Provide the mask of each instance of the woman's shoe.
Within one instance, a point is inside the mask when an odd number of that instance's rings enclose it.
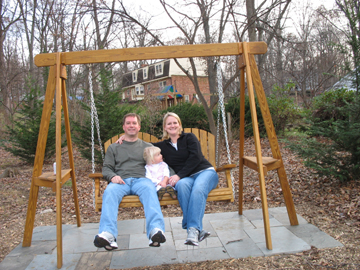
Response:
[[[177,199],[177,191],[171,186],[167,186],[165,189],[168,194],[169,192],[170,197],[173,199]]]
[[[159,200],[161,200],[166,192],[166,189],[163,187],[161,188],[157,191],[157,193]]]

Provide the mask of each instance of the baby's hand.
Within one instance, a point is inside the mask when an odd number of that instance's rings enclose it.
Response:
[[[166,181],[162,181],[157,185],[160,185],[162,187],[166,187],[167,185]]]

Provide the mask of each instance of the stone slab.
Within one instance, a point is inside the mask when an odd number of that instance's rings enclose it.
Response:
[[[264,229],[244,229],[249,236],[258,246],[264,254],[264,255],[268,256],[276,254],[281,254],[294,253],[310,249],[311,247],[303,240],[295,235],[284,227],[270,227],[271,234],[272,246],[272,250],[268,250],[266,246],[266,242]]]
[[[325,233],[315,226],[311,224],[303,224],[305,225],[291,226],[285,226],[287,229],[302,239],[311,246],[314,246],[319,249],[326,248],[340,247],[344,245],[338,241]]]
[[[35,257],[27,267],[26,270],[58,270],[57,265],[57,256],[56,254],[53,254],[49,255],[39,255],[35,256]],[[63,256],[63,265],[61,269],[71,270],[75,270],[77,265],[81,258],[81,254],[66,254],[64,255]]]
[[[118,229],[118,235],[129,234],[140,234],[145,233],[145,219],[137,219],[135,220],[119,220],[117,225]]]
[[[203,249],[189,246],[189,249],[181,251],[177,251],[178,259],[180,263],[194,262],[207,261],[226,259],[230,258],[230,257],[225,248],[221,247],[209,248],[203,248]]]
[[[167,246],[163,245],[158,248],[154,248],[134,249],[123,251],[118,251],[112,252],[113,254],[110,266],[110,269],[121,269],[137,267],[154,266],[166,264],[170,264],[179,263],[177,256],[176,251],[174,246]]]

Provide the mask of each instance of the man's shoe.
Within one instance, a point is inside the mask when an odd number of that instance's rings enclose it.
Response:
[[[160,247],[160,244],[166,242],[166,239],[164,234],[162,230],[157,228],[154,228],[150,233],[150,237],[149,246],[154,247]]]
[[[173,199],[177,199],[177,191],[171,186],[167,186],[165,189],[168,194],[169,192],[170,197]]]
[[[163,187],[162,187],[157,191],[158,199],[161,200],[166,192],[166,189]]]
[[[199,234],[199,242],[203,241],[205,239],[210,236],[211,233],[205,230],[202,230]]]
[[[184,244],[189,245],[198,246],[199,242],[199,232],[196,228],[192,227],[191,226],[188,230],[188,234]]]
[[[116,239],[111,233],[104,231],[103,232],[95,236],[94,243],[94,245],[98,248],[104,248],[109,251],[119,248],[116,242]]]

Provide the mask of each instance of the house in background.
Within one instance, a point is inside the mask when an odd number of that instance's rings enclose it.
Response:
[[[178,102],[192,102],[196,101],[196,93],[193,84],[183,71],[179,68],[174,59],[167,59],[153,64],[144,66],[131,72],[124,74],[122,79],[123,93],[123,100],[133,101],[145,99],[143,98],[148,95],[157,97],[163,101],[163,107],[168,107],[174,105]],[[204,69],[206,69],[205,64],[198,59],[194,59],[195,62],[199,85],[201,91],[205,96],[207,102],[210,102],[210,94],[208,79]],[[192,74],[192,71],[189,59],[185,58],[177,59],[182,66]],[[168,93],[165,96],[164,93]]]

